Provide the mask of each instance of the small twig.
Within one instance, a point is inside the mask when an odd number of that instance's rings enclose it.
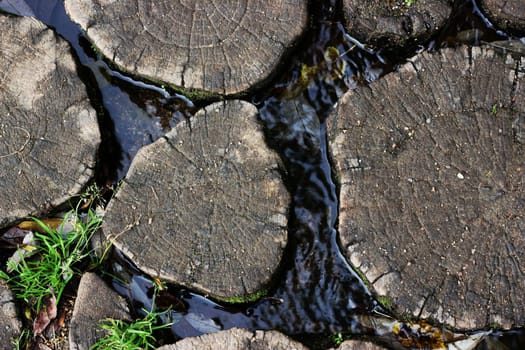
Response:
[[[18,154],[22,153],[22,152],[27,145],[31,139],[31,136],[28,130],[24,129],[25,128],[15,126],[14,129],[19,129],[26,133],[27,138],[26,139],[24,144],[17,150],[10,153],[4,155],[0,155],[0,159],[5,158]]]
[[[340,54],[338,58],[341,58],[349,53],[356,47],[358,46],[355,43],[351,48],[347,50]]]

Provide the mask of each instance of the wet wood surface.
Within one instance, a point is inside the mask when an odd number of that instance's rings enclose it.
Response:
[[[437,53],[424,53],[391,74],[365,88],[347,93],[329,123],[330,148],[341,189],[339,227],[344,252],[351,262],[364,273],[378,294],[390,296],[397,311],[420,317],[431,317],[454,327],[469,329],[485,327],[494,322],[507,327],[525,322],[522,306],[525,302],[525,210],[525,144],[520,137],[525,97],[523,59],[500,55],[490,49],[463,47],[457,50],[444,49]]]
[[[105,234],[142,269],[152,275],[222,298],[245,296],[260,291],[270,279],[278,265],[286,243],[287,213],[290,199],[280,173],[279,157],[265,145],[261,127],[257,121],[257,110],[252,104],[239,101],[228,101],[213,104],[200,111],[188,121],[180,124],[160,140],[142,149],[135,158],[122,187],[109,205],[103,229]]]
[[[211,1],[207,0],[191,1],[160,1],[146,2],[133,0],[102,2],[90,0],[65,0],[66,9],[73,20],[80,24],[94,44],[103,54],[123,69],[135,74],[189,89],[200,89],[217,93],[230,94],[240,92],[267,78],[277,65],[285,51],[307,26],[306,0],[274,1]]]
[[[90,105],[85,87],[77,75],[75,64],[68,44],[43,24],[33,19],[0,16],[0,216],[0,228],[30,215],[38,215],[78,194],[94,173],[95,157],[100,140],[95,111]]]
[[[408,1],[392,1],[374,0],[370,1],[350,0],[343,0],[343,8],[346,27],[350,35],[363,42],[382,49],[396,49],[414,42],[421,42],[428,39],[441,28],[443,27],[452,10],[452,2],[445,0],[415,0],[410,5]]]
[[[300,343],[291,339],[285,335],[276,331],[258,331],[254,333],[244,329],[233,328],[232,329],[204,335],[197,337],[187,338],[180,341],[175,344],[160,347],[159,350],[191,350],[195,349],[210,350],[242,350],[246,349],[261,350],[307,350],[307,348]]]
[[[525,2],[521,0],[508,0],[504,1],[498,0],[479,0],[480,7],[487,16],[494,24],[503,29],[510,32],[514,32],[515,35],[525,35]]]
[[[340,214],[338,227],[345,256],[371,281],[372,289],[398,312],[469,330],[486,326],[524,326],[524,154],[525,134],[522,42],[491,43],[500,53],[478,48],[445,49],[435,54],[424,53],[377,82],[347,93],[328,122],[330,151],[340,189]],[[140,152],[107,211],[104,233],[145,272],[214,298],[238,302],[265,290],[281,263],[288,264],[293,257],[282,260],[287,238],[289,208],[296,209],[282,181],[286,178],[278,156],[266,146],[255,107],[246,102],[230,101],[210,105]],[[203,101],[212,93],[233,94],[258,87],[284,62],[283,58],[307,25],[306,1],[291,0],[283,2],[157,1],[150,2],[66,0],[68,13],[84,28],[96,49],[126,75],[146,77],[158,85],[176,84]],[[75,194],[93,177],[99,135],[95,113],[91,108],[68,46],[57,34],[34,20],[0,15],[0,229],[30,215],[45,215]],[[370,45],[387,49],[423,41],[441,27],[451,12],[450,2],[425,0],[388,2],[344,0],[329,10],[345,16],[348,32]],[[128,319],[121,300],[93,274],[86,274],[81,283],[70,330],[70,348],[88,346],[102,334],[93,327],[103,315]],[[337,308],[337,302],[321,304],[313,268],[296,280],[285,280],[297,302],[274,309],[285,319],[302,323],[309,329],[326,326],[323,318]],[[217,343],[246,348],[305,348],[279,333],[236,330],[183,340],[166,349],[217,348]],[[308,102],[297,96],[282,100],[283,117],[303,125],[286,137],[302,140],[321,139],[319,121]],[[5,326],[0,333],[0,344],[8,343],[21,327],[11,293],[1,286]],[[518,32],[524,22],[521,2],[479,2],[495,4],[494,12],[508,12],[497,24]],[[302,295],[312,296],[320,307],[313,323],[294,317],[293,309],[304,308]],[[56,17],[59,0],[27,8],[25,1],[14,1],[21,15],[33,15],[37,7],[46,7],[46,18]],[[205,314],[195,316],[201,330],[218,329],[218,323]],[[335,248],[329,255],[308,255],[311,266],[331,264]],[[347,54],[335,47],[322,48],[331,59],[338,61]],[[370,343],[344,343],[340,349],[378,348]],[[306,62],[299,73],[307,85],[313,62]],[[342,70],[328,79],[355,79],[351,70]],[[352,294],[339,287],[339,297],[351,306]],[[321,276],[338,284],[348,282],[335,273]],[[317,21],[323,14],[309,13]],[[277,298],[261,301],[280,303]]]
[[[0,280],[0,323],[2,326],[0,333],[0,340],[1,344],[9,344],[12,338],[16,338],[20,335],[22,328],[22,323],[18,316],[18,311],[15,302],[16,302],[14,293],[9,288],[3,280]]]

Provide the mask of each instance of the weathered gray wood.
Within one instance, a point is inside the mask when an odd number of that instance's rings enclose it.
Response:
[[[110,318],[118,320],[130,320],[131,316],[129,313],[125,299],[120,296],[108,286],[95,273],[85,273],[81,279],[71,321],[69,327],[69,349],[74,350],[87,350],[100,339],[105,336],[104,332],[99,326],[105,319]]]
[[[243,329],[234,328],[229,330],[204,335],[196,337],[185,338],[174,344],[162,346],[157,350],[251,350],[307,350],[307,348],[300,343],[289,338],[283,334],[276,331],[256,331],[255,334],[250,331]]]
[[[122,188],[108,206],[103,230],[126,255],[143,270],[150,274],[223,298],[248,295],[256,292],[266,284],[279,263],[286,241],[287,211],[289,196],[282,182],[278,169],[278,155],[266,147],[261,128],[257,122],[257,110],[253,105],[239,101],[228,101],[214,104],[198,112],[190,121],[181,123],[163,138],[140,150],[131,166]]]
[[[270,1],[211,1],[207,0],[187,1],[143,1],[129,0],[119,1],[65,0],[66,10],[74,21],[80,24],[90,38],[103,54],[123,69],[142,76],[187,88],[195,88],[218,93],[230,94],[242,91],[266,78],[276,66],[285,50],[305,29],[307,21],[306,0]]]
[[[370,342],[368,342],[357,340],[347,340],[349,341],[344,341],[338,348],[337,346],[337,350],[384,350],[387,349],[383,347]]]
[[[4,227],[15,220],[40,213],[53,206],[59,205],[80,191],[93,174],[96,152],[100,139],[95,110],[91,107],[83,84],[77,76],[76,69],[68,44],[35,19],[0,16],[0,222],[0,227]]]
[[[480,0],[480,7],[493,22],[494,24],[507,31],[514,32],[514,34],[525,35],[525,2],[522,0]]]
[[[6,349],[11,348],[12,340],[18,338],[21,332],[22,324],[21,320],[17,311],[16,306],[14,301],[15,297],[4,281],[0,279],[0,342]]]
[[[525,324],[525,209],[525,144],[517,138],[517,127],[525,112],[524,61],[498,55],[489,48],[462,48],[457,50],[445,49],[435,54],[424,53],[402,67],[399,72],[388,75],[366,88],[348,92],[329,123],[330,148],[341,190],[339,227],[344,253],[355,266],[362,270],[378,294],[391,296],[397,310],[421,317],[430,317],[459,328],[475,329],[496,323],[506,327]]]
[[[382,49],[399,47],[405,45],[408,40],[415,40],[420,42],[428,39],[434,33],[442,27],[452,10],[452,2],[445,0],[415,0],[412,5],[408,6],[405,1],[395,1],[373,0],[368,1],[354,0],[343,0],[346,27],[350,34],[362,42],[371,44]]]

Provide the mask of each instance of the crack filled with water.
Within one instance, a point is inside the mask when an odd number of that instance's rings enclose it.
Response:
[[[324,337],[337,333],[376,337],[375,341],[392,348],[407,348],[384,329],[397,322],[376,300],[358,274],[341,254],[337,236],[338,196],[327,152],[326,120],[344,92],[370,82],[393,70],[409,56],[420,50],[433,50],[466,42],[478,45],[484,40],[502,40],[506,35],[496,30],[481,17],[474,2],[458,2],[449,24],[425,47],[416,47],[405,53],[389,53],[387,57],[362,45],[346,33],[336,11],[339,4],[327,1],[324,5],[311,4],[311,13],[316,13],[304,40],[283,66],[291,67],[288,74],[247,98],[259,108],[260,119],[265,128],[268,144],[280,154],[286,166],[285,181],[293,199],[291,204],[287,246],[280,268],[266,294],[255,302],[235,305],[213,301],[179,286],[170,286],[157,297],[156,302],[159,307],[172,306],[172,333],[176,339],[237,327],[259,330],[276,329],[320,348],[329,346]],[[191,101],[183,96],[131,78],[114,70],[95,53],[79,28],[68,19],[61,1],[49,2],[28,1],[36,17],[51,26],[70,43],[79,63],[79,72],[88,87],[92,101],[98,112],[103,138],[97,171],[97,181],[104,186],[114,185],[124,177],[134,156],[140,147],[155,141],[181,120],[191,117],[196,108]],[[116,251],[110,269],[122,278],[111,281],[116,290],[128,297],[139,314],[142,307],[149,309],[152,303],[154,279],[144,275]],[[493,339],[512,338],[507,342],[523,340],[523,331],[493,332]],[[432,344],[430,339],[425,343],[425,333],[416,334],[410,324],[398,323],[406,326],[405,333],[421,337],[421,344]]]

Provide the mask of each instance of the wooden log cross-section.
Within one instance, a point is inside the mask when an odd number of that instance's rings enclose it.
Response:
[[[100,51],[122,69],[137,75],[189,89],[200,89],[215,93],[230,94],[242,91],[267,78],[276,67],[285,51],[300,35],[307,26],[307,0],[272,1],[256,0],[204,0],[180,1],[162,0],[148,1],[126,0],[115,1],[75,0],[65,0],[65,7],[72,20],[80,24],[89,38]]]
[[[285,335],[276,331],[256,331],[255,334],[249,330],[237,328],[233,328],[228,330],[203,335],[196,337],[188,337],[174,344],[162,346],[157,350],[192,350],[196,349],[203,350],[244,350],[248,349],[255,350],[308,350],[305,346],[300,343],[289,338]]]
[[[246,297],[259,291],[269,282],[280,261],[286,242],[289,195],[281,179],[279,156],[265,145],[262,128],[257,121],[257,109],[249,103],[238,101],[227,101],[213,104],[200,111],[188,121],[182,123],[154,143],[141,149],[133,161],[121,188],[108,206],[103,231],[139,268],[153,276],[193,288],[219,298]]]
[[[343,0],[343,10],[346,28],[350,34],[362,42],[382,49],[389,48],[398,48],[414,42],[423,42],[431,37],[435,33],[444,26],[452,11],[452,2],[445,0],[416,0],[409,6],[406,1],[394,1],[372,0],[367,1],[355,0]]]
[[[496,0],[481,0],[479,3],[481,9],[494,24],[506,31],[518,35],[525,35],[525,3],[521,0],[508,0],[504,2]]]
[[[63,203],[72,196],[78,194],[94,173],[95,158],[100,139],[95,110],[90,105],[85,87],[76,72],[76,67],[67,42],[56,35],[42,23],[34,19],[0,15],[0,228],[31,215],[38,215],[51,208]]]
[[[475,329],[497,324],[506,327],[525,325],[525,124],[525,86],[523,57],[499,54],[490,48],[463,48],[419,55],[401,68],[364,88],[347,93],[329,122],[330,148],[340,186],[340,206],[339,229],[344,252],[351,262],[364,273],[378,294],[389,296],[398,312],[440,321],[456,328]]]

